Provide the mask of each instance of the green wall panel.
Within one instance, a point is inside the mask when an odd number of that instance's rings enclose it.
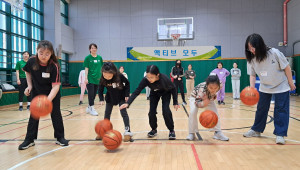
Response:
[[[192,64],[193,68],[196,73],[195,85],[196,85],[204,81],[211,71],[216,68],[219,61],[223,62],[223,67],[227,69],[229,72],[232,67],[233,62],[237,62],[242,73],[241,80],[241,89],[249,85],[249,77],[246,73],[246,59],[233,59],[229,60],[202,60],[186,61],[182,61],[182,65],[186,71],[188,64]],[[114,62],[117,67],[124,66],[126,72],[131,85],[131,93],[135,90],[143,76],[147,66],[153,64],[157,65],[162,73],[169,75],[171,71],[171,68],[175,65],[175,61],[151,61],[147,62],[139,61],[134,62]],[[69,76],[70,84],[78,86],[78,79],[79,73],[83,68],[83,63],[70,63],[70,71]],[[225,87],[225,92],[232,92],[231,79],[228,75]],[[185,78],[184,80],[184,86],[185,84]],[[145,93],[145,89],[143,92]]]

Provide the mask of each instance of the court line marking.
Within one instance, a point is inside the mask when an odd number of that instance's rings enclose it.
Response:
[[[21,162],[8,169],[8,170],[12,170],[17,168],[29,162],[38,158],[46,155],[59,150],[67,148],[74,146],[75,145],[70,145],[68,146],[67,146],[51,150],[46,152],[42,154],[40,154],[31,158]],[[84,141],[83,142],[79,142],[79,143],[83,143],[88,141]]]
[[[191,144],[191,146],[195,159],[197,165],[199,170],[203,170],[200,160],[198,156],[198,154],[195,148],[194,144]]]

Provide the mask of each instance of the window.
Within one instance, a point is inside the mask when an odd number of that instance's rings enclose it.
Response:
[[[65,53],[62,53],[61,56],[61,81],[62,85],[70,84],[69,83],[69,78],[68,74],[69,64],[69,55]]]
[[[65,24],[66,25],[68,25],[68,4],[65,0],[61,0],[60,3],[61,20],[61,22]]]
[[[0,72],[5,75],[0,76],[2,82],[6,82],[10,84],[16,85],[15,69],[16,63],[22,59],[22,52],[27,51],[31,54],[34,54],[36,48],[39,41],[43,39],[43,0],[24,0],[24,7],[22,11],[11,10],[11,6],[1,1],[0,4]],[[12,76],[5,76],[10,75]]]

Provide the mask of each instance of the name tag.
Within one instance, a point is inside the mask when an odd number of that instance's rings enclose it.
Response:
[[[112,87],[115,88],[117,87],[116,83],[112,83]]]
[[[42,78],[50,78],[50,73],[48,73],[42,72]]]
[[[220,74],[223,74],[223,72],[220,72]]]
[[[262,76],[267,76],[267,72],[265,71],[261,71],[260,74]]]
[[[94,60],[94,63],[97,63],[97,60]]]

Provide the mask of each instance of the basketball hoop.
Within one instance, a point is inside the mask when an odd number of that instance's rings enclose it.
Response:
[[[172,39],[173,43],[173,46],[178,46],[179,44],[179,42],[180,34],[171,34]]]

